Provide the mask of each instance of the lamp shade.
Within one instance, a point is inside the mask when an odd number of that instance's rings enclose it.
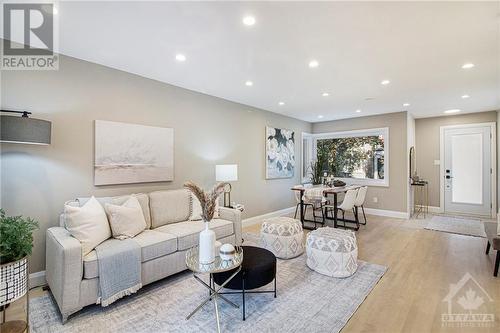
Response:
[[[236,181],[238,180],[237,169],[237,165],[235,164],[225,164],[221,165],[216,165],[216,181]]]
[[[0,115],[0,142],[34,144],[49,145],[51,142],[51,122],[49,121],[24,117]]]

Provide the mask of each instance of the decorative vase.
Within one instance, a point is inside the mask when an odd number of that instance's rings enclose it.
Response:
[[[232,244],[226,243],[227,244],[223,244],[220,248],[219,253],[222,260],[232,260],[234,257],[236,252],[235,248]]]
[[[215,261],[215,248],[216,236],[214,231],[209,229],[209,222],[205,221],[205,229],[199,233],[199,262],[202,264],[209,264]]]

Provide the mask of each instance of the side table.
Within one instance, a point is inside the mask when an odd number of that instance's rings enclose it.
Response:
[[[429,207],[428,181],[424,180],[416,180],[412,181],[411,185],[414,190],[414,195],[413,202],[414,200],[413,209],[413,217],[417,218],[422,212],[424,219],[428,213]]]
[[[239,306],[230,301],[218,292],[235,277],[241,270],[241,265],[243,261],[243,248],[240,246],[236,246],[236,252],[232,260],[222,260],[219,255],[216,257],[214,262],[210,264],[201,264],[199,261],[199,251],[198,247],[194,247],[188,250],[186,254],[186,265],[193,273],[194,278],[201,284],[209,290],[209,294],[207,298],[190,313],[185,319],[188,320],[209,301],[213,301],[217,326],[217,332],[220,332],[220,323],[217,299],[219,298],[236,308],[239,308]],[[229,271],[236,269],[220,286],[216,288],[213,282],[213,274]],[[210,281],[208,284],[197,275],[207,274],[208,272]]]

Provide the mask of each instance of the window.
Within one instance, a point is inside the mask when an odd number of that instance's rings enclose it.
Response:
[[[379,186],[388,186],[389,182],[388,165],[389,167],[388,144],[388,128],[381,128],[377,129],[373,129],[331,133],[313,134],[307,137],[303,137],[303,170],[307,169],[307,176],[302,179],[309,180],[321,178],[326,174],[342,180],[349,184],[352,183]],[[305,140],[310,138],[312,137],[311,147],[306,144]]]

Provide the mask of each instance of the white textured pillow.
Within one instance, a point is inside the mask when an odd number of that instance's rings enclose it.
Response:
[[[107,239],[111,237],[111,233],[108,221],[103,206],[93,197],[81,207],[76,207],[68,205],[65,205],[64,211],[66,228],[72,236],[79,240],[82,246],[83,257],[84,256],[93,250],[98,245]]]
[[[132,238],[146,229],[146,223],[141,206],[138,200],[135,196],[130,196],[131,197],[121,205],[117,205],[106,203],[105,206],[106,213],[108,214],[110,224],[113,237],[117,239],[121,239]]]
[[[192,201],[191,213],[189,219],[189,220],[193,221],[196,220],[200,220],[202,219],[201,214],[202,214],[202,210],[200,202],[197,197],[193,194],[191,192],[191,203]]]
[[[202,209],[201,204],[197,197],[193,194],[191,193],[192,202],[191,213],[189,219],[189,220],[193,221],[198,220],[202,220]],[[216,201],[216,205],[214,214],[213,218],[219,218],[219,203],[217,199]]]

